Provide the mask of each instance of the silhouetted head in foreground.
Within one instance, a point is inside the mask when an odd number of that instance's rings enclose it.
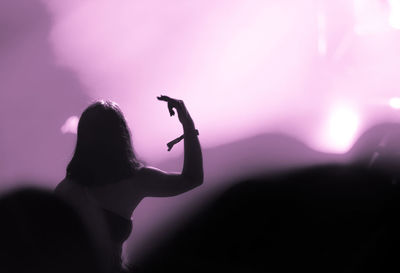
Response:
[[[398,263],[400,239],[398,217],[400,210],[399,197],[400,193],[396,185],[392,185],[387,174],[355,166],[329,165],[298,170],[273,176],[269,175],[246,179],[236,184],[212,201],[172,234],[167,240],[145,258],[138,262],[138,266],[144,273],[171,272],[258,272],[400,272],[400,267]]]
[[[76,148],[72,159],[67,168],[67,178],[75,180],[79,183],[91,186],[116,182],[128,177],[132,176],[140,164],[135,155],[132,145],[130,132],[125,119],[120,109],[116,103],[107,101],[99,101],[90,105],[82,114],[78,126]]]
[[[43,273],[50,272],[103,272],[100,255],[96,250],[96,245],[91,236],[91,232],[83,222],[80,216],[69,204],[47,191],[35,189],[23,189],[8,193],[0,198],[0,214],[2,221],[0,228],[0,272],[16,272],[20,273],[29,272],[39,272]]]

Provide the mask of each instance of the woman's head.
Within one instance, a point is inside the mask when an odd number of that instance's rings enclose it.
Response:
[[[89,106],[82,114],[78,126],[76,148],[72,159],[67,168],[67,177],[85,185],[92,186],[116,182],[127,177],[131,176],[140,165],[134,153],[132,145],[130,132],[124,117],[121,111],[116,103],[108,101],[97,101]]]

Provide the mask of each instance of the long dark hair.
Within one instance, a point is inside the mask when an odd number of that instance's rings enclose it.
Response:
[[[132,176],[141,165],[135,155],[132,145],[130,132],[122,112],[116,103],[108,101],[101,100],[90,105],[82,114],[78,124],[76,148],[72,159],[67,167],[67,178],[75,181],[83,185],[90,186],[103,185],[117,182],[125,178]]]

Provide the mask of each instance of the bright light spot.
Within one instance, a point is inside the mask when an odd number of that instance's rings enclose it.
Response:
[[[396,98],[391,98],[389,102],[390,107],[392,107],[394,109],[400,109],[400,98],[398,97],[394,97]]]
[[[396,29],[400,29],[400,0],[389,0],[390,10],[389,22],[390,26]]]
[[[79,119],[77,116],[72,116],[68,118],[62,126],[61,128],[61,132],[64,134],[69,133],[76,134],[77,132],[77,130]]]
[[[339,152],[344,152],[348,150],[352,144],[359,124],[359,119],[356,113],[350,109],[346,108],[339,108],[334,110],[330,117],[328,131],[328,140],[332,147]]]
[[[356,138],[360,122],[359,117],[353,109],[349,107],[338,107],[336,106],[331,113],[322,130],[322,134],[317,142],[318,142],[316,149],[326,152],[343,153],[349,150],[353,144]]]

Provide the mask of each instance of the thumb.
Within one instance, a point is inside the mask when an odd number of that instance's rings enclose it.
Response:
[[[168,109],[170,113],[170,116],[173,116],[175,113],[173,109],[173,107],[171,103],[169,101],[168,103]]]

